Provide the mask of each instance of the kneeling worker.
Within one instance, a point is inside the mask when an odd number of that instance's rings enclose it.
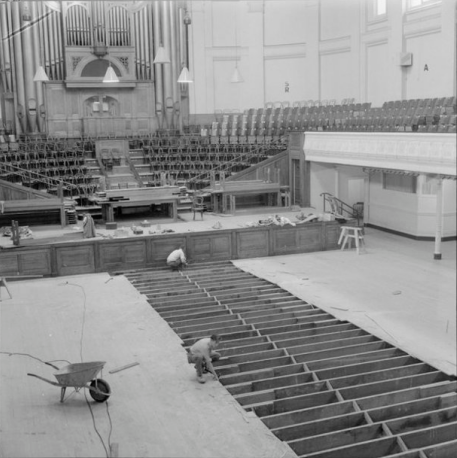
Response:
[[[197,372],[197,380],[201,383],[205,383],[205,380],[203,376],[203,365],[205,362],[207,370],[213,374],[215,380],[217,381],[218,377],[211,362],[217,360],[221,357],[220,353],[214,351],[218,344],[220,339],[218,335],[214,334],[207,338],[202,338],[193,344],[189,351],[188,358],[189,364],[194,364]]]
[[[179,268],[183,265],[187,265],[187,262],[183,249],[182,245],[180,248],[171,252],[167,259],[167,265],[171,267],[174,271],[175,270]]]

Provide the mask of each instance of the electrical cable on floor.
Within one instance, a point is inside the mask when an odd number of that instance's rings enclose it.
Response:
[[[45,364],[50,365],[49,363],[55,362],[59,362],[63,361],[68,363],[69,365],[70,363],[70,362],[66,360],[58,360],[44,361],[39,358],[27,353],[10,352],[0,351],[0,354],[6,354],[10,356],[17,355],[23,356],[27,356],[31,358],[39,361]]]
[[[109,421],[108,448],[107,447],[100,433],[97,428],[94,414],[90,403],[88,399],[85,390],[84,392],[85,400],[90,412],[92,417],[93,425],[94,429],[100,440],[105,451],[107,458],[110,458],[111,440],[112,429],[113,429],[112,421],[109,410],[108,402],[105,401],[106,406],[107,414]],[[83,363],[83,343],[85,322],[86,308],[87,297],[83,286],[73,283],[65,282],[67,283],[62,284],[63,286],[67,285],[79,287],[82,290],[84,298],[83,309],[83,315],[81,332],[80,343],[80,358]]]
[[[81,289],[84,297],[83,308],[83,315],[81,331],[80,344],[80,358],[82,363],[83,361],[82,351],[83,345],[84,331],[85,323],[86,307],[87,297],[84,288],[80,285],[72,283],[67,282],[58,286],[67,286],[65,285],[75,286]]]
[[[92,407],[87,397],[86,391],[85,393],[84,391],[85,400],[90,412],[92,418],[93,424],[94,429],[100,440],[102,444],[106,454],[106,458],[110,458],[110,453],[106,446],[104,441],[100,433],[97,428],[94,414],[92,408]],[[112,430],[112,424],[111,417],[109,411],[108,405],[108,401],[105,401],[107,411],[107,415],[109,420],[110,428],[108,438],[108,445],[110,449],[110,442]]]

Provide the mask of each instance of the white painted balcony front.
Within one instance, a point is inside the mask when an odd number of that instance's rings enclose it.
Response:
[[[385,169],[409,171],[427,174],[435,174],[452,177],[456,175],[456,133],[385,132],[306,132],[304,147],[306,161]]]

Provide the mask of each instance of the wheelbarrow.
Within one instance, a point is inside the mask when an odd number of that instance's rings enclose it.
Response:
[[[56,386],[61,387],[61,395],[60,402],[63,404],[65,392],[67,387],[73,387],[77,393],[82,388],[89,389],[90,394],[93,399],[98,402],[105,402],[110,396],[111,392],[109,384],[104,380],[96,377],[98,373],[102,370],[106,362],[99,361],[91,362],[70,364],[60,369],[49,363],[45,363],[58,370],[54,374],[58,382],[53,381],[31,373],[27,373],[28,376],[32,376]]]

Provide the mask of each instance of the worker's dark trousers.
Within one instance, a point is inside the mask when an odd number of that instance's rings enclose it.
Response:
[[[200,377],[203,375],[203,365],[204,357],[200,355],[194,355],[190,353],[188,355],[188,360],[189,364],[195,364],[195,367],[197,372],[197,376]],[[210,354],[212,362],[217,360],[221,358],[221,354],[217,352],[212,352]]]

